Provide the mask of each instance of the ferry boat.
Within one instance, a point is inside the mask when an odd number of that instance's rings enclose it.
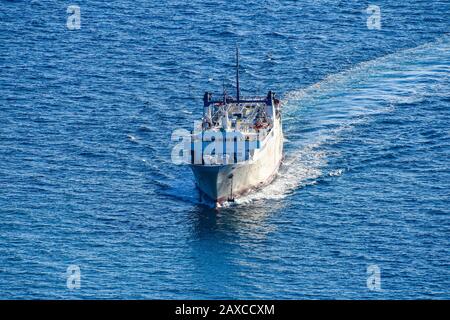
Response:
[[[225,201],[233,201],[237,198],[250,193],[271,183],[276,176],[283,157],[283,135],[282,126],[281,103],[272,91],[262,97],[244,97],[240,96],[239,71],[239,51],[236,47],[236,96],[232,97],[224,91],[220,100],[214,100],[210,92],[205,93],[203,99],[204,104],[201,124],[197,130],[191,132],[190,141],[191,145],[190,166],[195,177],[197,187],[203,195],[214,201],[217,207],[221,206]]]

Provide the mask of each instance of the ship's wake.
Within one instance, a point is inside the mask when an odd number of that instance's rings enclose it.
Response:
[[[437,95],[449,95],[450,71],[448,65],[441,62],[449,59],[450,43],[448,35],[433,42],[359,64],[349,70],[329,76],[317,83],[306,88],[289,92],[284,96],[285,137],[285,158],[276,180],[269,186],[237,200],[235,204],[245,204],[258,200],[283,198],[305,186],[316,184],[323,179],[332,178],[345,174],[346,169],[327,165],[331,157],[339,157],[339,152],[329,146],[337,144],[358,128],[368,124],[378,115],[391,113],[397,108],[407,106]]]

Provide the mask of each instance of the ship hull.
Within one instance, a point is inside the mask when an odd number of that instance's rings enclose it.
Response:
[[[283,138],[281,120],[277,119],[271,132],[267,138],[257,156],[252,160],[233,164],[219,165],[190,165],[194,174],[197,186],[201,192],[205,194],[211,199],[220,204],[226,201],[233,200],[249,193],[254,190],[261,188],[271,183],[276,176],[282,159],[283,147]]]

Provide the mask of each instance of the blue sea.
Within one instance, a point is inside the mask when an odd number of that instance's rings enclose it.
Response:
[[[241,1],[123,0],[101,1],[0,0],[0,299],[450,299],[450,0],[391,1],[263,0]],[[223,83],[231,93],[234,89],[234,49],[237,44],[241,52],[241,88],[244,95],[266,94],[271,88],[283,102],[285,154],[280,172],[272,185],[216,210],[200,199],[190,168],[171,163],[172,131],[191,128],[202,115],[202,95],[207,89],[220,95]],[[72,4],[79,7],[79,26],[71,24]],[[370,285],[372,270],[378,270],[376,288]],[[73,265],[79,271],[75,282],[71,279]]]

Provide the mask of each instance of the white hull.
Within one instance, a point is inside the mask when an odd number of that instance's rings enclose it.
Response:
[[[272,129],[270,134],[262,142],[262,146],[249,161],[239,162],[234,164],[216,165],[190,165],[194,174],[198,188],[211,199],[219,203],[239,197],[248,193],[253,190],[260,188],[272,182],[275,177],[282,160],[283,146],[283,137],[281,119],[277,118]]]

